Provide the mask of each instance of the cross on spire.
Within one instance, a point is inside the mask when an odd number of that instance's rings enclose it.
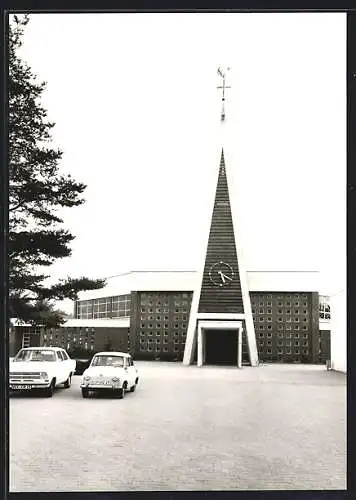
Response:
[[[217,87],[217,89],[222,89],[222,104],[221,117],[221,121],[222,123],[225,119],[225,89],[231,88],[231,86],[227,86],[225,83],[226,76],[226,72],[230,70],[229,66],[226,70],[223,70],[219,67],[217,71],[218,75],[222,78],[222,85]]]

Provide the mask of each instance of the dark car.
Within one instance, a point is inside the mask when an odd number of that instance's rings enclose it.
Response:
[[[85,370],[87,369],[90,364],[92,358],[88,358],[84,359],[83,358],[79,359],[75,358],[76,362],[76,368],[75,375],[82,375]]]

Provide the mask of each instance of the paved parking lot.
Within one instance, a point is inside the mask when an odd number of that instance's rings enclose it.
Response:
[[[10,492],[31,491],[239,490],[292,489],[346,489],[346,378],[344,374],[327,371],[323,366],[293,365],[268,365],[257,368],[185,367],[180,364],[136,362],[143,380],[136,392],[128,395],[122,400],[108,398],[82,399],[79,387],[80,377],[74,377],[71,389],[58,389],[52,399],[16,395],[10,399]]]

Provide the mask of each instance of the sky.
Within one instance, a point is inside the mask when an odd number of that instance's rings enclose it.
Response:
[[[230,193],[239,212],[240,231],[247,270],[319,270],[322,278],[322,293],[333,293],[345,287],[346,279],[346,13],[221,13],[211,14],[160,13],[104,14],[31,14],[26,30],[21,54],[41,80],[48,82],[41,102],[56,125],[53,131],[53,144],[64,150],[60,170],[87,184],[85,205],[60,211],[66,226],[75,236],[72,255],[55,263],[51,270],[51,280],[71,276],[106,277],[130,270],[198,270],[204,257],[222,145],[225,149],[226,166],[232,177]],[[216,87],[221,83],[216,71],[219,66],[231,68],[227,73],[226,120],[223,131],[220,122],[221,93]]]

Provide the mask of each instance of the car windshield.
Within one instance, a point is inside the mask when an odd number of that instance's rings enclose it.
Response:
[[[46,350],[20,350],[18,354],[16,356],[13,361],[31,361],[42,362],[46,361],[53,362],[56,360],[54,351]]]
[[[122,356],[121,356],[98,355],[93,358],[91,366],[104,366],[119,367],[123,367],[124,365],[124,357]]]

